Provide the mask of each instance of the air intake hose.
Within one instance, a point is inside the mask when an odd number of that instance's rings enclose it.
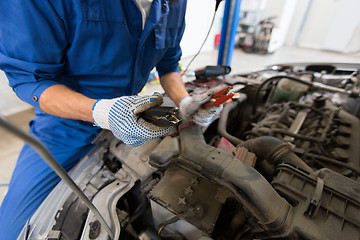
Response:
[[[251,152],[255,154],[259,160],[267,160],[271,164],[276,166],[282,162],[286,162],[291,164],[309,173],[314,171],[301,159],[290,149],[289,145],[277,138],[269,136],[264,136],[249,140],[238,145],[247,148]]]
[[[279,195],[261,174],[254,169],[235,158],[231,155],[220,150],[212,147],[206,144],[199,126],[193,125],[184,129],[180,132],[181,158],[188,161],[191,161],[193,166],[200,170],[204,176],[217,182],[222,185],[234,194],[242,205],[254,216],[265,230],[272,231],[282,232],[286,230],[288,225],[287,222],[291,207],[288,202]]]

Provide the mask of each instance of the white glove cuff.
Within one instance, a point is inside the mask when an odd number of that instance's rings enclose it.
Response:
[[[187,105],[189,101],[190,103],[192,101],[191,96],[188,95],[188,96],[182,98],[179,103],[179,108],[181,108],[181,106]]]
[[[187,110],[190,104],[191,105],[193,101],[193,100],[191,96],[187,96],[183,98],[182,98],[179,103],[179,108],[181,113],[181,117],[185,120],[191,120],[189,119],[190,117],[191,113],[189,114]]]
[[[110,110],[113,105],[116,101],[118,99],[109,99],[111,100],[105,99],[101,99],[94,103],[92,113],[93,119],[95,124],[100,127],[104,129],[110,129],[108,121],[109,117]]]

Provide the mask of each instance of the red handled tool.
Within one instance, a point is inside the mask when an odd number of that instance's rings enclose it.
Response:
[[[175,107],[159,106],[158,107],[154,107],[147,110],[143,112],[139,115],[139,118],[142,118],[149,122],[162,127],[175,126],[179,124],[182,120],[179,116],[179,109]],[[233,88],[230,86],[228,86],[214,94],[209,101],[202,105],[202,108],[213,106],[218,106],[224,103],[228,100],[233,97],[234,93],[228,93]],[[187,125],[182,128],[188,127]],[[173,133],[168,136],[175,134]]]
[[[217,92],[211,97],[211,100],[203,105],[202,104],[202,108],[206,108],[212,106],[218,106],[224,103],[228,100],[232,98],[234,95],[234,93],[229,93],[229,91],[233,88],[230,86],[228,86]]]

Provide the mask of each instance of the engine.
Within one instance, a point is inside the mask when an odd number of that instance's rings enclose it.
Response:
[[[97,146],[85,159],[82,166],[73,171],[83,177],[77,181],[110,223],[116,239],[311,239],[360,239],[360,165],[359,84],[359,66],[353,65],[275,65],[261,71],[213,79],[198,79],[187,84],[188,90],[196,93],[212,88],[220,89],[230,85],[235,95],[231,102],[226,103],[220,116],[205,130],[193,124],[182,129],[186,124],[179,125],[180,131],[175,135],[155,140],[136,148],[129,147],[115,139],[109,132],[104,131],[95,142]],[[47,235],[49,239],[107,239],[106,233],[97,220],[74,196],[70,195],[57,213],[54,224]]]

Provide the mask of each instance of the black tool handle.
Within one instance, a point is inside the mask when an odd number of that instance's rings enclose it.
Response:
[[[171,120],[171,116],[177,117],[173,107],[157,106],[158,107],[154,107],[142,112],[139,114],[139,118],[142,118],[146,121],[158,126],[163,127],[167,127],[172,126],[177,124],[172,121]]]
[[[231,72],[231,68],[230,66],[220,65],[218,66],[207,66],[201,69],[199,69],[195,71],[195,75],[197,79],[204,79],[212,77],[223,76],[230,73]]]

